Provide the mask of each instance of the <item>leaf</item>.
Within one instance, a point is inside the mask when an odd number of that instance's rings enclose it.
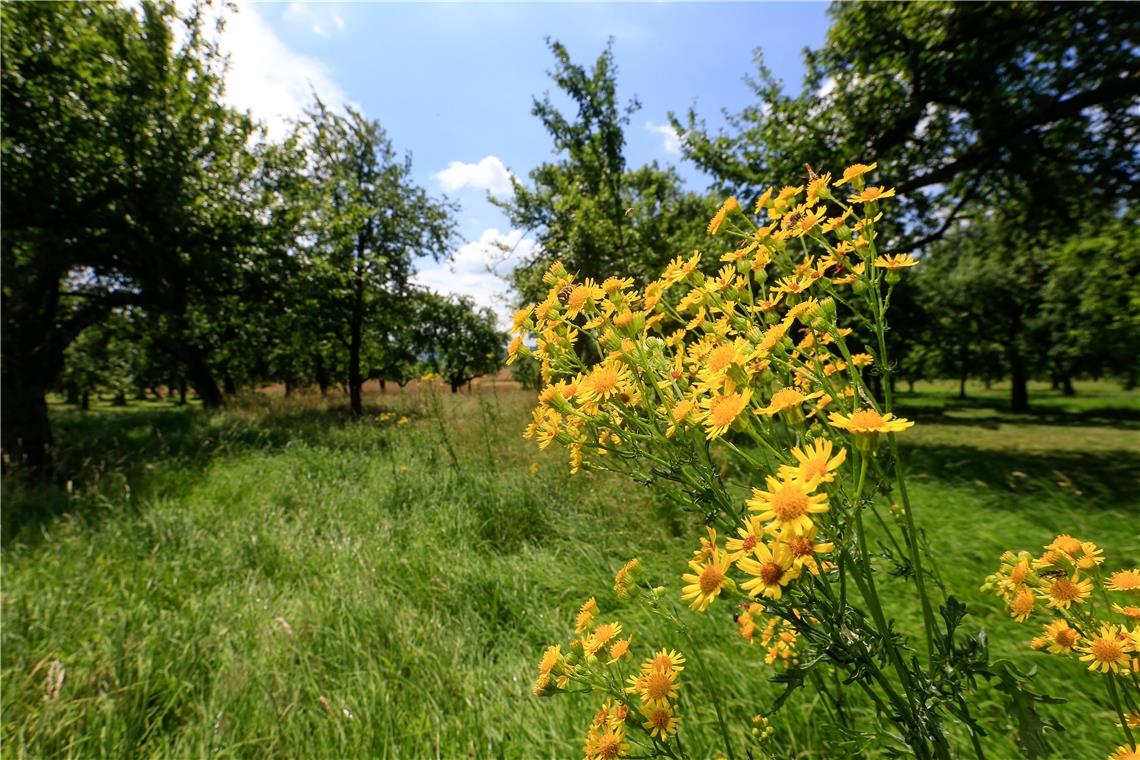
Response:
[[[1028,689],[1027,685],[1035,670],[1025,674],[1019,672],[1012,663],[1006,660],[998,660],[991,664],[990,671],[998,680],[998,687],[1009,699],[1008,708],[1010,713],[1017,721],[1018,726],[1016,739],[1019,750],[1029,759],[1048,757],[1052,751],[1047,734],[1050,731],[1063,731],[1063,727],[1056,721],[1040,715],[1037,711],[1037,704],[1061,704],[1067,700],[1037,693]]]

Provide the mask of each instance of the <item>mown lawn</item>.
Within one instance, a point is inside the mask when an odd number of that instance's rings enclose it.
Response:
[[[74,474],[68,486],[34,488],[4,483],[2,751],[5,757],[518,757],[573,758],[596,706],[589,696],[538,700],[529,692],[543,645],[570,640],[576,607],[590,595],[635,634],[635,652],[667,644],[695,655],[682,691],[683,737],[693,758],[720,754],[707,688],[724,700],[738,757],[748,756],[750,717],[765,710],[780,689],[766,680],[773,672],[736,634],[728,604],[685,616],[697,648],[643,609],[620,609],[611,588],[613,570],[635,555],[673,600],[700,525],[693,518],[665,507],[645,487],[600,473],[569,476],[560,451],[539,452],[519,437],[533,396],[502,389],[473,394],[392,393],[372,399],[375,412],[393,411],[391,419],[356,422],[321,400],[255,400],[221,415],[157,404],[84,414],[60,408],[55,413],[62,471]],[[1034,388],[1035,415],[1009,415],[999,387],[963,405],[948,383],[901,395],[900,402],[920,424],[905,436],[917,513],[947,587],[970,606],[967,628],[988,630],[992,654],[1039,666],[1034,688],[1070,700],[1044,709],[1067,729],[1054,738],[1057,758],[1101,758],[1118,743],[1106,697],[1071,663],[1024,649],[1036,628],[1017,625],[978,587],[1004,548],[1038,549],[1060,531],[1102,543],[1112,566],[1140,564],[1140,398],[1105,384],[1079,386],[1075,400]],[[823,705],[805,688],[772,721],[777,733],[763,747],[772,757],[848,757],[857,750],[830,728]],[[1013,727],[997,691],[983,686],[976,707],[990,733],[983,742],[989,758],[1014,758]],[[891,609],[902,631],[920,630],[915,606],[883,568]],[[60,671],[66,671],[59,694],[48,694]],[[871,735],[862,741],[866,756],[877,755]]]

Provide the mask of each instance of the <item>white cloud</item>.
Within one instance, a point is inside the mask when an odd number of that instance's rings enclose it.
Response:
[[[479,306],[491,306],[499,316],[500,328],[510,324],[510,289],[505,279],[516,265],[535,253],[537,242],[527,237],[519,229],[504,233],[495,228],[488,228],[482,232],[479,239],[462,245],[447,263],[423,268],[415,277],[416,283],[441,293],[471,296]]]
[[[343,18],[334,12],[329,12],[327,7],[322,7],[323,3],[302,2],[296,1],[289,4],[282,15],[283,19],[289,23],[308,28],[312,33],[325,38],[332,37],[332,28],[339,30],[344,28],[345,24]]]
[[[226,77],[226,101],[239,109],[251,111],[254,116],[267,124],[271,136],[279,137],[288,129],[288,120],[300,117],[304,108],[311,103],[314,91],[330,106],[338,107],[348,101],[346,94],[335,81],[323,61],[293,52],[276,34],[260,14],[257,6],[251,3],[239,3],[236,13],[228,13],[220,42],[222,50],[229,55],[229,67]]]
[[[469,186],[489,191],[499,196],[512,193],[511,173],[497,156],[490,155],[485,157],[477,163],[464,163],[460,161],[451,161],[447,167],[433,175],[447,193]]]
[[[646,124],[646,129],[662,138],[665,152],[672,155],[680,155],[683,137],[671,124],[658,125],[649,120]]]

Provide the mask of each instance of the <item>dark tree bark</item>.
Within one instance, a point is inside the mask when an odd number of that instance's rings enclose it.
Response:
[[[321,352],[317,352],[314,356],[314,371],[315,377],[321,396],[325,397],[331,384],[331,380]]]
[[[1072,397],[1076,395],[1071,376],[1065,375],[1062,380],[1062,394],[1067,397]]]
[[[179,380],[179,405],[186,405],[188,388],[186,378],[184,377]]]
[[[462,379],[452,379],[450,382],[451,393],[456,394],[463,383]]]
[[[963,400],[967,398],[966,386],[968,377],[966,373],[963,373],[959,379],[959,386],[958,399]]]
[[[224,404],[224,400],[212,373],[206,363],[204,353],[200,347],[191,343],[183,343],[183,350],[184,358],[188,371],[188,376],[190,383],[206,409],[220,409]]]
[[[236,384],[232,376],[233,375],[226,373],[223,378],[224,392],[227,396],[235,396],[238,391]]]

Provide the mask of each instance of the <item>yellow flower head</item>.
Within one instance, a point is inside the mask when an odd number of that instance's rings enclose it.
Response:
[[[575,633],[581,633],[589,626],[597,612],[597,603],[595,597],[590,597],[586,602],[581,605],[576,620]]]
[[[601,733],[592,726],[587,737],[584,748],[585,760],[611,760],[625,756],[629,752],[630,745],[625,740],[624,728],[607,726]]]
[[[842,178],[834,183],[837,187],[858,179],[877,168],[877,163],[867,164],[856,163],[846,168],[843,173]]]
[[[1083,643],[1076,647],[1078,651],[1086,653],[1078,659],[1090,663],[1089,670],[1107,673],[1127,673],[1130,663],[1130,659],[1127,653],[1128,645],[1127,635],[1119,626],[1102,624],[1097,635],[1087,637]]]
[[[693,573],[683,574],[682,579],[687,585],[682,588],[682,600],[688,600],[691,608],[703,612],[716,598],[725,584],[729,562],[729,556],[723,552],[715,549],[705,562],[690,561],[689,565]]]
[[[878,187],[867,187],[859,193],[849,196],[848,200],[852,203],[869,203],[895,196],[895,188],[888,189],[884,187],[880,186]]]
[[[679,652],[675,650],[668,650],[662,649],[655,653],[653,657],[647,659],[642,665],[642,673],[647,674],[657,671],[667,671],[676,675],[683,671],[686,658]]]
[[[613,590],[622,598],[627,598],[634,586],[634,575],[640,567],[640,559],[634,558],[627,562],[615,575]]]
[[[1092,581],[1086,578],[1081,579],[1075,570],[1071,578],[1062,576],[1048,580],[1044,586],[1044,592],[1047,597],[1047,607],[1066,610],[1074,603],[1080,604],[1091,595],[1093,588]]]
[[[673,734],[677,732],[680,718],[667,703],[659,704],[646,704],[641,707],[641,712],[645,720],[642,725],[649,732],[651,737],[659,738],[663,743]]]
[[[539,664],[539,670],[540,674],[549,674],[553,668],[561,662],[562,658],[561,645],[554,645],[547,648],[544,652]]]
[[[800,479],[798,471],[790,468],[781,474],[781,480],[771,476],[766,477],[767,492],[752,488],[752,497],[747,502],[748,509],[757,513],[762,520],[771,521],[768,527],[774,527],[787,536],[798,535],[807,531],[813,524],[809,515],[828,512],[827,493],[813,493],[820,482],[819,478],[806,481]]]
[[[797,461],[800,479],[805,482],[815,479],[822,483],[828,483],[834,481],[835,473],[845,460],[847,452],[846,448],[840,448],[837,454],[832,458],[833,446],[831,439],[821,438],[802,448],[794,447],[791,452]]]
[[[797,410],[806,401],[823,396],[823,392],[819,391],[810,394],[806,394],[795,388],[783,388],[773,394],[771,401],[766,407],[755,410],[755,414],[760,415],[770,416],[790,410]]]
[[[1122,745],[1117,747],[1114,753],[1108,757],[1108,760],[1140,760],[1140,748],[1134,749],[1127,745]]]
[[[820,571],[814,556],[818,554],[827,554],[834,551],[834,544],[829,542],[821,543],[815,543],[817,532],[817,527],[813,525],[801,534],[786,539],[793,558],[793,564],[797,569],[806,567],[811,574],[818,575]]]
[[[888,270],[896,270],[917,265],[920,262],[909,253],[895,254],[888,256],[881,255],[876,258],[874,263],[877,267]]]
[[[731,561],[735,561],[744,557],[751,553],[753,548],[762,541],[765,532],[763,522],[759,516],[750,515],[745,518],[742,527],[738,528],[738,538],[732,537],[726,539],[725,548]]]
[[[748,405],[752,394],[751,388],[746,388],[742,392],[718,394],[702,400],[701,405],[704,410],[703,418],[709,440],[713,440],[723,435]]]
[[[1028,588],[1019,590],[1010,602],[1009,609],[1011,616],[1018,622],[1024,622],[1034,611],[1036,603],[1036,596]]]
[[[754,577],[741,583],[741,588],[753,596],[761,595],[767,598],[780,599],[782,595],[782,588],[800,575],[799,569],[795,568],[791,552],[786,543],[778,542],[772,545],[760,544],[753,549],[753,556],[738,561],[737,566],[741,571]]]
[[[1058,654],[1071,652],[1080,640],[1080,635],[1078,631],[1070,626],[1066,620],[1058,618],[1047,625],[1042,636],[1046,641],[1046,647],[1050,653]]]
[[[610,659],[607,664],[613,664],[628,656],[630,647],[632,640],[632,636],[616,640],[611,646],[609,651],[610,655]]]
[[[1122,592],[1140,590],[1140,570],[1134,569],[1129,569],[1113,573],[1109,581],[1105,586],[1108,590]]]
[[[854,435],[856,444],[864,453],[873,453],[878,445],[878,434],[900,432],[913,426],[914,422],[894,417],[892,413],[881,414],[871,408],[861,408],[848,415],[833,411],[828,418],[832,426],[850,432]]]

